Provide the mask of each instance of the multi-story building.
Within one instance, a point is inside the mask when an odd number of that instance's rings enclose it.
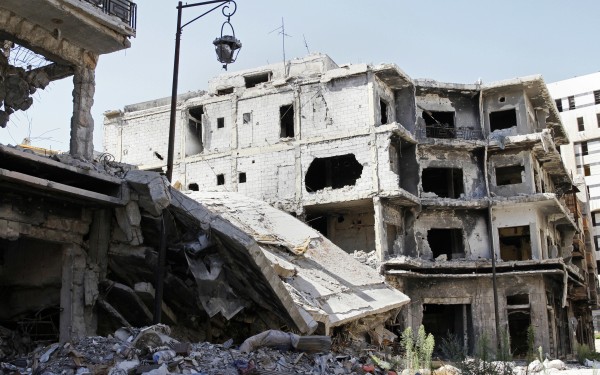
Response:
[[[548,88],[557,105],[563,124],[569,135],[570,143],[561,146],[561,153],[565,165],[570,172],[579,189],[577,196],[582,203],[583,218],[587,225],[588,231],[584,233],[587,247],[591,247],[595,253],[596,261],[600,260],[600,101],[600,72],[548,84]],[[595,309],[596,330],[600,330],[600,311]],[[596,267],[595,261],[587,259],[588,267]]]
[[[526,328],[534,326],[536,343],[555,356],[570,354],[576,341],[593,345],[590,304],[596,305],[595,284],[591,286],[587,268],[575,261],[574,246],[583,230],[579,212],[564,201],[575,194],[571,177],[563,165],[557,147],[569,143],[558,112],[540,75],[486,84],[451,84],[410,78],[395,65],[338,65],[327,56],[319,54],[281,64],[221,75],[210,81],[207,90],[178,96],[173,182],[187,190],[232,191],[265,201],[306,221],[345,251],[374,251],[386,279],[411,297],[411,304],[403,310],[400,325],[417,327],[420,323],[440,338],[450,332],[461,338],[466,349],[473,350],[476,338],[487,335],[493,344],[498,329],[511,337],[511,351],[521,355],[527,347]],[[119,161],[139,165],[142,169],[163,170],[166,161],[169,98],[131,105],[105,113],[104,148]]]
[[[0,4],[0,127],[4,127],[14,111],[27,109],[33,101],[31,95],[38,89],[43,89],[52,81],[73,76],[73,97],[63,99],[74,103],[71,124],[70,154],[48,158],[8,146],[0,145],[0,325],[20,331],[22,339],[3,340],[18,342],[19,347],[33,346],[40,342],[65,341],[96,332],[96,302],[98,286],[106,274],[106,252],[112,210],[129,202],[123,180],[102,171],[91,164],[93,153],[93,119],[91,115],[95,85],[95,69],[100,55],[128,48],[135,33],[136,4],[128,0],[32,0],[25,2],[18,0],[3,0]]]

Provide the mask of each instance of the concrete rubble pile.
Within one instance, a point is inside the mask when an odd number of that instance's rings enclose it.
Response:
[[[275,347],[264,341],[250,346],[245,343],[238,348],[231,346],[231,341],[224,344],[194,343],[176,340],[172,337],[169,327],[165,325],[155,325],[141,329],[121,328],[107,337],[95,336],[82,338],[72,343],[61,344],[54,343],[44,347],[39,347],[26,355],[4,357],[0,359],[0,374],[108,374],[112,375],[131,374],[146,374],[157,375],[178,373],[187,374],[337,374],[363,373],[375,366],[367,354],[359,357],[348,354],[335,354],[329,351],[313,352],[295,350],[291,346],[279,345]],[[244,345],[253,349],[250,353],[243,350]]]

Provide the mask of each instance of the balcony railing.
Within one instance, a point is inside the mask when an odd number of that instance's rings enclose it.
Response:
[[[456,128],[448,126],[440,125],[430,125],[426,126],[420,126],[418,130],[418,134],[419,138],[430,138],[453,139],[473,140],[482,139],[483,135],[481,130],[465,127],[460,127]]]
[[[125,0],[83,0],[101,9],[104,13],[115,16],[122,20],[124,22],[128,24],[131,28],[136,29],[137,13],[137,5],[131,1]]]

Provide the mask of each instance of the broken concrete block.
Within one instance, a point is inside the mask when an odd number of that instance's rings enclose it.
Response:
[[[162,210],[169,206],[171,196],[169,191],[170,185],[166,178],[155,172],[132,170],[125,175],[125,179],[129,184],[139,195],[139,205],[153,216],[158,216],[161,214]]]
[[[125,207],[119,207],[115,208],[115,215],[119,226],[125,235],[126,240],[132,245],[140,245],[143,241],[143,237],[140,225],[141,221],[141,216],[137,202],[130,201]]]

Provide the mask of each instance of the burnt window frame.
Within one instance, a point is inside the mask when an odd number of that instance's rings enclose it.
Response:
[[[462,168],[448,167],[434,167],[432,166],[423,168],[421,172],[421,189],[423,193],[435,193],[439,198],[460,199],[461,194],[465,194],[464,172]],[[438,190],[437,192],[429,188],[429,183],[427,183],[429,189],[425,191],[425,181],[435,177],[430,175],[436,171],[433,170],[440,170],[438,173],[445,173],[445,176],[441,176],[438,178],[445,178],[446,182],[446,193],[440,195]],[[460,186],[455,185],[460,181]],[[457,174],[455,171],[461,172]],[[424,173],[428,175],[426,178]],[[449,185],[451,181],[453,185]],[[459,178],[455,175],[461,176]],[[442,169],[445,172],[441,172]]]
[[[522,164],[515,164],[511,165],[495,166],[494,171],[495,180],[496,184],[497,187],[515,185],[524,183],[524,179],[522,175],[526,170],[525,171],[525,166]],[[518,168],[519,170],[519,175],[521,176],[520,181],[521,182],[503,183],[499,183],[498,172],[499,168],[502,172],[507,171],[510,169],[514,169]],[[503,176],[501,176],[505,178],[507,177]]]
[[[518,127],[518,122],[517,107],[512,108],[494,111],[489,112],[488,117],[490,133],[491,133],[497,130],[502,130],[509,129],[513,127]],[[511,115],[511,121],[514,116],[514,125],[499,127],[497,123],[498,122],[502,121],[502,118],[507,118],[510,111]]]

